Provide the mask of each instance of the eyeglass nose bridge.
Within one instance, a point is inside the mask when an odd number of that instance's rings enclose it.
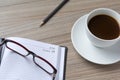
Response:
[[[25,56],[27,56],[31,54],[31,56],[32,54],[34,58],[36,55],[34,52],[30,51],[29,51],[28,55]]]

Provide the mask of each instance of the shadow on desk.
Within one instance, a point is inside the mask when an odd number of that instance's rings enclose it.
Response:
[[[118,62],[113,64],[107,65],[102,65],[93,63],[86,60],[84,61],[86,61],[86,65],[89,66],[94,67],[92,68],[99,69],[101,71],[111,71],[120,69],[120,62]]]

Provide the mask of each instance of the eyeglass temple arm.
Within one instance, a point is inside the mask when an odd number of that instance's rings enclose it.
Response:
[[[0,44],[1,47],[6,41],[5,38],[0,38],[1,43]]]
[[[4,38],[0,38],[0,64],[1,66],[1,62],[3,55],[4,51],[4,47],[2,45],[4,44],[3,39],[4,41]]]

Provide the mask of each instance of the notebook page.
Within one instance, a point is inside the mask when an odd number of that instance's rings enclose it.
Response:
[[[66,58],[65,47],[61,47],[61,51],[60,49],[61,55],[59,61],[60,63],[57,65],[61,67],[58,67],[58,71],[59,75],[56,80],[64,80],[65,73],[64,75],[64,73],[65,69],[64,71],[65,67],[65,60]]]
[[[26,79],[24,80],[51,80],[52,78],[52,77],[42,70],[36,66],[33,62],[32,57],[31,55],[26,58],[25,58],[6,48],[5,51],[2,61],[0,70],[0,74],[15,74],[18,79],[22,80]],[[12,39],[20,43],[26,47],[30,50],[42,57],[49,61],[51,64],[55,66],[55,68],[57,68],[58,58],[59,60],[58,56],[59,58],[59,46],[54,45],[40,42],[35,41],[21,38],[17,38],[13,37],[9,39]],[[3,76],[1,77],[6,77],[7,79],[7,76]],[[9,78],[12,77],[14,76],[9,76]]]

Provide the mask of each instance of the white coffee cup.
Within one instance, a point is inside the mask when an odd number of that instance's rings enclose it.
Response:
[[[88,24],[90,20],[94,17],[98,15],[107,15],[113,18],[117,21],[119,26],[120,26],[120,14],[115,11],[111,9],[105,8],[99,8],[97,9],[96,9],[90,12],[87,17],[86,22],[86,32],[87,36],[92,44],[98,47],[104,47],[102,48],[107,47],[108,47],[114,44],[118,41],[119,41],[120,37],[119,36],[116,38],[107,40],[105,39],[100,38],[93,34],[88,27]]]

